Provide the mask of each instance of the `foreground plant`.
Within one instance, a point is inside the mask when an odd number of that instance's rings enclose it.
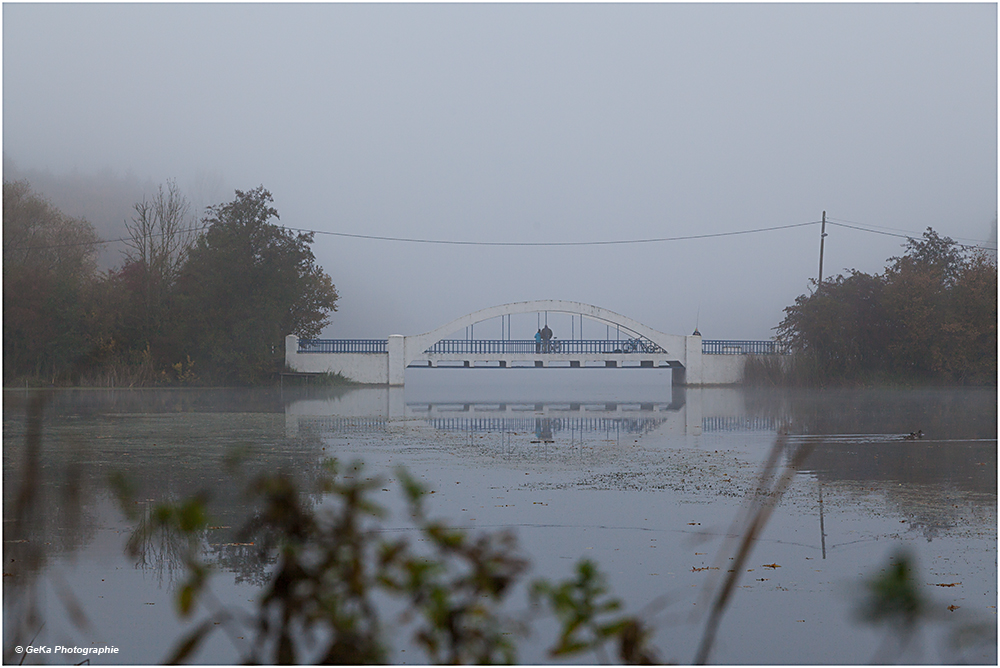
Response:
[[[287,476],[262,475],[249,486],[251,500],[260,503],[260,509],[239,532],[236,540],[257,545],[260,559],[276,563],[255,610],[249,614],[228,610],[214,600],[208,587],[210,568],[201,558],[208,526],[207,496],[155,506],[128,543],[134,558],[157,533],[183,537],[186,580],[178,587],[176,602],[180,616],[188,617],[203,603],[210,614],[177,643],[167,662],[177,664],[193,656],[209,634],[220,628],[233,637],[248,631],[252,639],[250,652],[240,658],[244,663],[386,663],[389,655],[386,627],[407,630],[411,643],[424,651],[428,663],[517,663],[517,643],[527,635],[527,624],[507,613],[509,598],[529,566],[509,531],[472,534],[428,517],[423,502],[425,490],[403,470],[398,473],[420,547],[406,537],[386,539],[382,528],[387,512],[370,498],[385,483],[377,477],[365,477],[360,462],[347,467],[330,459],[313,492],[303,493]],[[593,564],[582,562],[577,577],[556,586],[542,580],[533,584],[535,602],[546,604],[562,623],[562,634],[551,652],[553,656],[572,656],[591,651],[601,652],[604,643],[616,643],[621,661],[648,664],[655,656],[646,646],[647,633],[636,618],[614,616],[621,604],[607,597],[603,577]],[[402,611],[384,622],[380,608],[387,595],[402,603]]]
[[[622,608],[620,600],[609,597],[605,578],[593,562],[582,560],[576,566],[576,577],[555,585],[543,580],[535,581],[532,590],[533,599],[547,603],[561,624],[561,631],[557,642],[548,652],[553,658],[566,657],[585,652],[595,652],[604,659],[604,645],[610,642],[617,644],[617,656],[624,664],[659,664],[656,653],[648,644],[650,630],[636,617],[608,617]]]

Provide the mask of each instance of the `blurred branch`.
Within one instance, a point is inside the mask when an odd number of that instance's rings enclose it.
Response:
[[[741,538],[732,564],[713,602],[701,641],[693,663],[701,665],[706,663],[712,648],[720,622],[756,540],[762,533],[772,513],[795,474],[813,449],[815,444],[803,444],[795,450],[782,471],[779,462],[786,449],[787,436],[782,432],[777,438],[760,472],[758,484],[748,508],[745,528],[741,532]]]

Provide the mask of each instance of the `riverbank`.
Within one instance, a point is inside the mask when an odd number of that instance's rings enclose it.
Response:
[[[935,378],[908,376],[901,374],[872,373],[835,376],[821,370],[819,366],[800,354],[793,353],[788,355],[759,355],[747,357],[742,374],[742,384],[748,387],[773,388],[839,388],[895,390],[902,389],[965,387],[997,387],[997,377],[977,376],[964,383],[957,382],[953,379],[945,376]]]

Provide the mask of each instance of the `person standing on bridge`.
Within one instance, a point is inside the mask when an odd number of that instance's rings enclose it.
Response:
[[[536,333],[534,338],[536,343],[536,353],[541,352],[542,332],[540,328]]]
[[[544,352],[551,352],[551,340],[553,335],[552,331],[546,323],[541,332],[541,336],[543,343],[543,348]]]

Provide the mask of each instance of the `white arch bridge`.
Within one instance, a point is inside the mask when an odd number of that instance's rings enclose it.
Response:
[[[775,341],[708,341],[696,333],[691,336],[664,334],[628,317],[600,307],[577,302],[554,300],[538,300],[498,305],[468,314],[427,333],[412,336],[392,335],[385,339],[300,339],[293,334],[286,337],[286,365],[290,371],[309,374],[339,373],[356,382],[403,386],[406,367],[462,366],[467,367],[612,367],[671,368],[673,385],[694,385],[735,384],[741,382],[743,366],[749,355],[776,354],[781,352]],[[448,339],[444,337],[484,321],[496,318],[506,319],[509,332],[509,316],[529,313],[561,313],[580,318],[580,338],[543,340],[527,339]],[[582,339],[584,318],[615,328],[616,339]]]

